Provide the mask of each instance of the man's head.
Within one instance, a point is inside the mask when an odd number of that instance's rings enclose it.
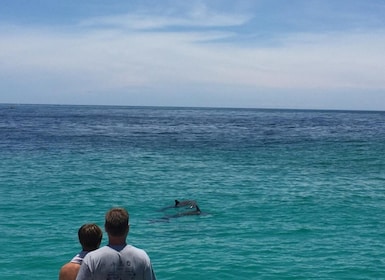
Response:
[[[98,249],[100,245],[102,238],[102,230],[95,224],[85,224],[80,227],[78,231],[78,235],[79,241],[82,246],[83,250],[88,251],[90,251]]]
[[[129,226],[129,215],[127,211],[123,208],[113,208],[107,212],[105,218],[105,229],[107,233],[111,236],[118,237],[125,236],[128,234]]]

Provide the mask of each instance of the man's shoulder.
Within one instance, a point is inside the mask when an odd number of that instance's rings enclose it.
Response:
[[[145,250],[131,245],[127,245],[124,249],[125,252],[130,255],[135,256],[135,258],[138,258],[147,261],[149,261],[149,257],[146,251]]]
[[[138,256],[148,257],[147,253],[142,249],[136,247],[132,245],[127,244],[122,248],[117,248],[111,247],[107,245],[104,246],[87,254],[85,258],[95,258],[102,256],[120,254],[126,254]]]
[[[127,244],[124,249],[125,250],[135,252],[142,253],[146,254],[145,250],[142,249],[134,246],[132,245]]]
[[[85,258],[97,255],[104,253],[109,250],[111,249],[107,246],[103,246],[95,250],[88,253],[85,257]]]

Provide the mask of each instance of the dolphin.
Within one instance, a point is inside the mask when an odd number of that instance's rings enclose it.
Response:
[[[163,218],[176,218],[185,216],[200,215],[202,213],[198,205],[195,205],[195,210],[184,212],[179,213],[172,215],[166,216]]]
[[[198,205],[195,205],[196,210],[184,212],[173,215],[172,217],[180,217],[185,216],[196,215],[200,215],[201,213],[201,211]]]
[[[201,215],[202,213],[198,205],[196,203],[195,205],[195,210],[178,213],[173,215],[169,215],[162,217],[158,219],[153,220],[149,221],[152,223],[157,222],[169,222],[169,220],[173,218],[177,218],[185,216]]]
[[[180,201],[176,199],[175,198],[175,203],[173,205],[164,207],[158,210],[159,211],[165,211],[169,209],[175,208],[186,207],[194,208],[196,204],[196,201],[194,200],[184,200]]]
[[[197,205],[195,200],[182,200],[184,201],[175,200],[175,206],[174,206],[175,208],[189,206],[191,208],[195,207]]]

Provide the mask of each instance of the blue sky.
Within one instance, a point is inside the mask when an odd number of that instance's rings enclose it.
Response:
[[[385,110],[385,2],[381,0],[236,0],[185,1],[151,0],[132,1],[114,0],[107,1],[41,0],[3,0],[0,12],[0,103],[80,104],[173,106],[332,109]]]

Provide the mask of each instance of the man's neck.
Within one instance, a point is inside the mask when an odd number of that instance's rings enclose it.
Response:
[[[109,240],[108,245],[114,246],[125,245],[126,243],[126,236],[118,236],[120,237],[114,236],[110,236],[109,234]]]

